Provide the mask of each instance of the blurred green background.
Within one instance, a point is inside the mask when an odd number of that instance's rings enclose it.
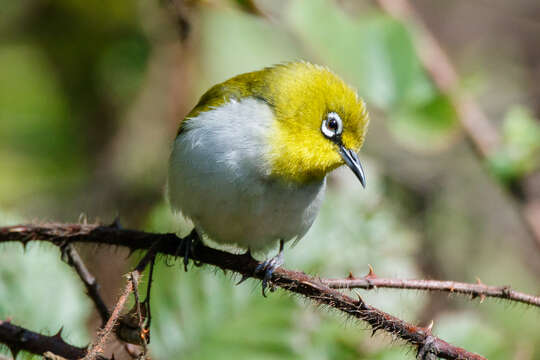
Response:
[[[521,225],[514,200],[506,191],[539,167],[540,152],[540,4],[535,0],[499,1],[411,1],[456,64],[462,77],[456,92],[469,94],[479,102],[503,137],[503,147],[488,161],[477,158],[464,136],[449,97],[439,92],[418,59],[413,42],[416,27],[393,20],[371,1],[290,0],[255,2],[263,16],[246,1],[146,1],[0,0],[0,225],[28,222],[112,221],[118,215],[123,226],[154,231],[189,232],[189,225],[171,215],[163,198],[168,154],[178,123],[208,87],[231,76],[288,60],[303,59],[327,65],[352,84],[366,101],[372,117],[369,132],[361,157],[368,176],[368,189],[363,192],[350,172],[338,170],[333,174],[321,214],[305,239],[285,253],[286,266],[325,277],[344,277],[351,271],[358,276],[366,274],[370,263],[380,277],[430,278],[504,285],[537,295],[540,291],[540,252]],[[153,315],[151,353],[153,359],[413,359],[415,353],[381,334],[372,338],[364,325],[280,291],[262,299],[257,282],[233,286],[237,278],[206,266],[184,273],[179,263],[168,267],[162,259],[158,266],[152,297]],[[491,359],[540,360],[540,312],[534,308],[488,299],[483,302],[445,294],[381,290],[359,293],[372,305],[418,325],[426,325],[433,319],[435,335]],[[86,345],[91,341],[99,322],[74,272],[60,260],[58,248],[32,243],[25,252],[19,244],[0,245],[0,320],[10,317],[15,324],[52,335],[63,325],[65,338],[73,344]],[[125,280],[122,276],[134,261],[123,249],[83,247],[81,251],[101,284],[107,301],[112,304]],[[122,359],[122,348],[113,342],[108,350]]]

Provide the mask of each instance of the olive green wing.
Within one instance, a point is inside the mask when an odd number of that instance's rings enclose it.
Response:
[[[182,121],[179,126],[177,136],[185,130],[185,124],[191,119],[197,117],[200,113],[205,112],[222,105],[228,102],[232,99],[240,100],[248,96],[253,96],[258,97],[261,92],[259,77],[253,72],[239,75],[219,84],[215,85],[206,92],[202,96],[196,105]]]

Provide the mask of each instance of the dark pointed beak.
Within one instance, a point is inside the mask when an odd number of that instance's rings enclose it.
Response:
[[[340,154],[347,165],[354,173],[357,177],[361,183],[364,188],[366,187],[366,178],[362,167],[357,155],[355,151],[348,149],[341,145],[340,148]]]

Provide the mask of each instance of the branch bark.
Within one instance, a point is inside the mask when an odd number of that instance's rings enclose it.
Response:
[[[94,277],[87,268],[76,250],[70,243],[65,246],[61,247],[62,253],[67,258],[67,263],[75,269],[80,279],[86,288],[87,294],[94,304],[99,314],[102,321],[102,327],[109,320],[110,316],[109,310],[99,292],[99,285]]]
[[[146,359],[147,347],[147,339],[143,327],[143,320],[140,307],[138,292],[138,280],[149,262],[153,261],[156,255],[155,248],[159,241],[150,248],[144,257],[140,261],[133,271],[128,274],[128,281],[119,299],[116,303],[112,312],[99,332],[97,338],[89,348],[87,353],[83,360],[97,360],[103,351],[108,339],[114,330],[120,331],[120,335],[126,332],[115,328],[121,320],[121,313],[130,294],[133,292],[135,296],[136,305],[138,308],[138,324],[136,337],[141,337],[135,343],[142,343],[144,350],[139,359]],[[128,339],[121,339],[129,343]]]
[[[117,324],[117,322],[121,314],[121,312],[129,296],[133,290],[133,282],[128,280],[126,285],[109,318],[103,328],[99,330],[98,335],[93,344],[89,347],[88,351],[85,355],[83,360],[96,360],[104,350],[105,345],[112,331]]]
[[[19,351],[24,350],[36,354],[42,355],[47,352],[51,352],[64,358],[69,359],[79,359],[85,356],[86,352],[86,348],[82,348],[71,345],[67,343],[62,339],[61,330],[55,335],[51,336],[43,335],[15,325],[8,321],[0,321],[0,342],[5,343],[15,357]]]
[[[489,286],[482,283],[478,280],[477,284],[466,283],[451,281],[428,280],[412,279],[400,279],[380,278],[376,276],[371,267],[369,274],[360,278],[355,278],[351,273],[347,279],[321,279],[321,281],[329,287],[335,289],[349,289],[358,288],[368,290],[379,288],[404,289],[413,290],[436,291],[440,291],[452,293],[469,295],[473,298],[480,298],[482,302],[486,297],[500,298],[538,307],[540,307],[540,296],[535,296],[512,290],[510,286]]]
[[[368,323],[374,333],[379,330],[384,331],[418,349],[418,354],[425,358],[424,354],[433,354],[445,359],[486,359],[481,356],[452,345],[434,336],[431,332],[431,327],[425,328],[413,325],[366,304],[361,298],[355,299],[327,286],[319,280],[300,272],[278,268],[274,273],[271,280],[274,285],[308,298],[318,304],[323,304]],[[23,225],[0,228],[0,242],[16,241],[25,244],[33,240],[47,241],[57,245],[76,243],[88,243],[124,246],[133,251],[152,249],[157,253],[175,256],[180,239],[174,234],[156,234],[139,231],[119,229],[113,226],[105,226],[86,224],[44,224],[40,225]],[[262,279],[262,274],[255,274],[255,269],[260,263],[248,254],[236,255],[210,248],[199,242],[194,246],[191,258],[196,261],[212,265],[250,277]]]

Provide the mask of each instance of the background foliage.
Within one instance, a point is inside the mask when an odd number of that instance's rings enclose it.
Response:
[[[413,2],[464,74],[458,90],[476,97],[503,135],[504,147],[489,161],[478,160],[463,137],[456,113],[447,96],[437,90],[417,58],[413,36],[415,30],[388,17],[370,1],[297,0],[256,2],[266,16],[248,13],[250,2],[219,0],[171,2],[117,0],[99,3],[63,0],[0,1],[0,225],[38,220],[77,221],[83,219],[110,221],[119,214],[124,226],[157,231],[189,232],[189,224],[171,215],[163,197],[168,152],[178,123],[206,88],[230,76],[287,60],[302,59],[325,64],[349,81],[367,101],[372,119],[366,145],[361,154],[368,176],[368,189],[364,192],[348,171],[335,171],[321,214],[304,240],[286,252],[286,266],[327,277],[363,275],[371,263],[380,276],[452,279],[473,282],[479,277],[486,284],[509,284],[525,292],[539,293],[540,251],[526,235],[516,215],[514,202],[503,190],[539,167],[540,151],[540,54],[538,47],[540,8],[536,1],[496,2]],[[152,355],[156,359],[244,359],[399,359],[413,355],[382,336],[370,337],[370,333],[332,312],[318,310],[279,291],[264,300],[254,282],[234,287],[235,278],[205,267],[184,273],[179,265],[168,266],[164,260],[159,263],[153,295]],[[536,310],[489,300],[482,302],[438,294],[377,291],[362,294],[371,304],[414,323],[435,322],[434,332],[444,339],[493,359],[540,359],[540,316]],[[53,334],[62,326],[69,342],[87,345],[99,322],[72,270],[61,262],[57,249],[35,245],[24,251],[18,244],[0,247],[0,319],[11,317],[16,324]],[[84,248],[84,253],[112,304],[131,260],[121,249]]]

